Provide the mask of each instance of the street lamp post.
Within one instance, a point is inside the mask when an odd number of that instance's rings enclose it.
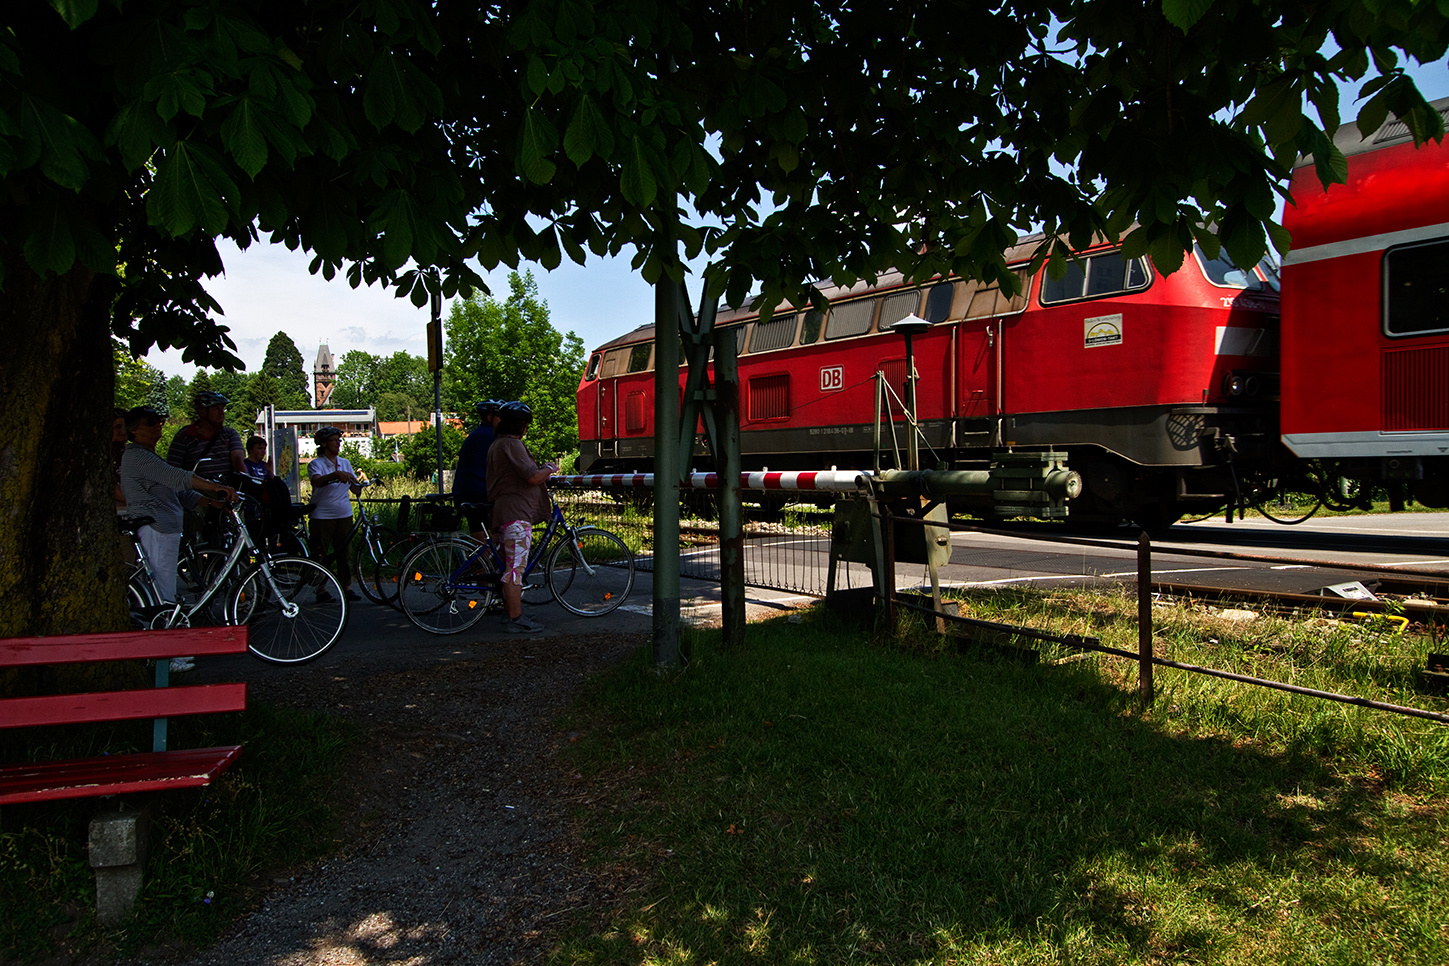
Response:
[[[916,385],[918,378],[914,363],[913,336],[926,332],[932,326],[931,322],[911,314],[889,326],[890,330],[902,333],[905,341],[906,381],[906,397],[905,402],[908,420],[908,444],[907,448],[908,470],[919,471],[918,419]]]

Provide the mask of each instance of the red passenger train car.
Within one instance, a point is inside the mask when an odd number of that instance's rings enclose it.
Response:
[[[1295,242],[1281,280],[1270,262],[1244,269],[1195,249],[1170,277],[1106,244],[1086,249],[1061,280],[1023,269],[1037,238],[1026,238],[1007,258],[1021,267],[1022,293],[1010,298],[996,287],[953,278],[907,287],[898,274],[849,288],[826,289],[829,311],[782,309],[764,323],[752,311],[722,312],[717,324],[735,327],[739,351],[742,455],[746,469],[866,468],[873,464],[877,371],[892,388],[889,412],[901,437],[906,343],[890,326],[911,313],[934,324],[914,339],[923,466],[981,467],[1002,451],[1063,450],[1085,485],[1069,509],[1076,520],[1161,526],[1188,514],[1256,503],[1287,479],[1341,502],[1378,485],[1435,507],[1449,502],[1449,149],[1432,143],[1416,151],[1403,126],[1394,121],[1366,140],[1348,125],[1337,142],[1349,160],[1349,184],[1321,189],[1310,163],[1296,172],[1286,222]],[[643,327],[594,350],[577,394],[583,472],[648,471],[653,455],[653,327]]]
[[[1347,183],[1322,188],[1310,163],[1295,170],[1292,186],[1294,201],[1283,217],[1294,244],[1283,265],[1281,433],[1283,443],[1298,459],[1315,461],[1340,496],[1366,495],[1370,486],[1386,486],[1398,503],[1407,496],[1431,507],[1449,507],[1449,145],[1430,142],[1417,150],[1406,126],[1395,119],[1364,139],[1351,123],[1340,130],[1335,142],[1349,163]],[[1433,104],[1449,113],[1449,98]]]

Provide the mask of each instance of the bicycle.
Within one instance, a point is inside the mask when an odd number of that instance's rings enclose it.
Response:
[[[201,573],[193,575],[189,583],[201,587],[197,600],[160,601],[151,565],[138,539],[135,543],[138,560],[128,580],[128,596],[135,624],[147,628],[189,627],[194,619],[249,625],[249,650],[260,659],[277,664],[300,664],[316,659],[334,644],[346,626],[349,610],[340,582],[324,566],[305,557],[273,556],[259,550],[231,504],[223,512],[235,539],[221,560],[222,551],[199,551]],[[150,520],[142,516],[122,525],[132,534]],[[219,612],[212,605],[219,595],[223,603]]]
[[[469,536],[450,534],[421,544],[403,562],[397,582],[403,611],[416,626],[435,634],[455,634],[477,623],[498,595],[503,556],[485,529],[486,540],[480,543]],[[603,616],[620,606],[632,590],[635,573],[634,555],[621,538],[609,531],[588,525],[576,527],[565,519],[556,501],[550,496],[551,511],[543,535],[535,541],[523,574],[525,582],[541,566],[549,592],[569,611],[585,617]]]
[[[374,603],[390,603],[376,576],[379,565],[387,558],[387,551],[401,539],[395,529],[378,523],[378,514],[368,512],[360,493],[352,493],[351,498],[356,504],[354,524],[346,539],[352,554],[352,574],[365,597]],[[336,551],[318,558],[325,564],[335,567],[339,555]],[[359,484],[363,489],[376,485],[376,481],[368,480]]]

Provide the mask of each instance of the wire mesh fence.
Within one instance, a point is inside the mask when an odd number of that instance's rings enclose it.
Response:
[[[743,553],[746,585],[822,597],[828,590],[831,510],[810,506],[747,507]],[[557,489],[553,493],[571,522],[585,521],[618,533],[639,555],[636,565],[640,570],[652,571],[653,537],[650,490],[589,490]],[[681,577],[718,582],[721,578],[720,547],[717,521],[683,516],[680,526]]]

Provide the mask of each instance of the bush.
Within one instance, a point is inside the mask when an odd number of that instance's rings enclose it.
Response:
[[[425,480],[431,479],[437,468],[437,437],[433,428],[429,428],[410,437],[402,448],[405,465],[416,479]],[[466,434],[453,426],[445,423],[443,430],[443,459],[445,468],[455,466]]]

